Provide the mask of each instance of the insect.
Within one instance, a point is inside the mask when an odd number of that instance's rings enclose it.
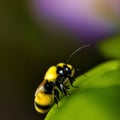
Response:
[[[59,98],[59,93],[61,93],[65,95],[66,97],[68,94],[68,89],[70,89],[70,85],[73,86],[73,82],[75,81],[74,76],[75,72],[75,68],[72,65],[68,64],[68,63],[70,59],[75,53],[84,48],[90,46],[89,44],[87,45],[85,45],[75,50],[68,58],[65,63],[58,63],[57,65],[53,66],[50,67],[45,74],[44,79],[40,84],[36,90],[35,95],[34,102],[34,106],[37,112],[41,113],[42,114],[48,112],[48,111],[55,101],[56,104],[58,104]]]

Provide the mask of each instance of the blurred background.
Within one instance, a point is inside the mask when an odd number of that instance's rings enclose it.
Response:
[[[81,74],[102,62],[112,58],[106,58],[99,52],[98,47],[101,42],[113,37],[120,33],[120,1],[116,0],[112,1],[112,0],[73,0],[57,0],[59,1],[51,0],[18,0],[20,1],[12,0],[10,1],[2,0],[0,6],[0,90],[1,94],[0,101],[0,120],[34,120],[42,120],[45,115],[41,115],[35,111],[33,103],[34,99],[34,93],[37,87],[43,79],[45,71],[52,65],[55,65],[60,62],[65,62],[69,55],[76,49],[83,45],[87,44],[91,44],[91,47],[83,49],[71,58],[70,63],[74,66],[81,69],[76,75],[76,76]]]

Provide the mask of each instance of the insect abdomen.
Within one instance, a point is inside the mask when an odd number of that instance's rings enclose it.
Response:
[[[45,113],[49,110],[50,106],[51,105],[41,105],[35,102],[34,105],[36,110],[40,113]]]
[[[47,94],[43,92],[41,92],[37,94],[34,101],[34,105],[37,112],[38,111],[40,113],[46,113],[52,105],[54,101],[53,94]]]

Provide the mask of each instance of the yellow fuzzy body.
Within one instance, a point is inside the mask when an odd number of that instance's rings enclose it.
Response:
[[[44,80],[53,81],[53,83],[56,79],[58,75],[56,74],[56,70],[57,70],[56,66],[51,66],[47,71],[44,77]]]
[[[34,103],[36,103],[42,106],[51,106],[52,105],[54,101],[54,97],[53,94],[48,94],[50,95],[43,93],[45,92],[39,92],[35,98]],[[46,113],[49,109],[50,108],[46,109],[43,109],[39,107],[36,106],[36,104],[33,105],[35,105],[35,109],[40,113]]]

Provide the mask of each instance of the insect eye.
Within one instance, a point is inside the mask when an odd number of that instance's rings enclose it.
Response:
[[[64,67],[65,71],[69,74],[71,74],[71,69],[65,65]]]
[[[64,71],[63,68],[59,67],[57,67],[57,73],[61,75],[64,75]]]

